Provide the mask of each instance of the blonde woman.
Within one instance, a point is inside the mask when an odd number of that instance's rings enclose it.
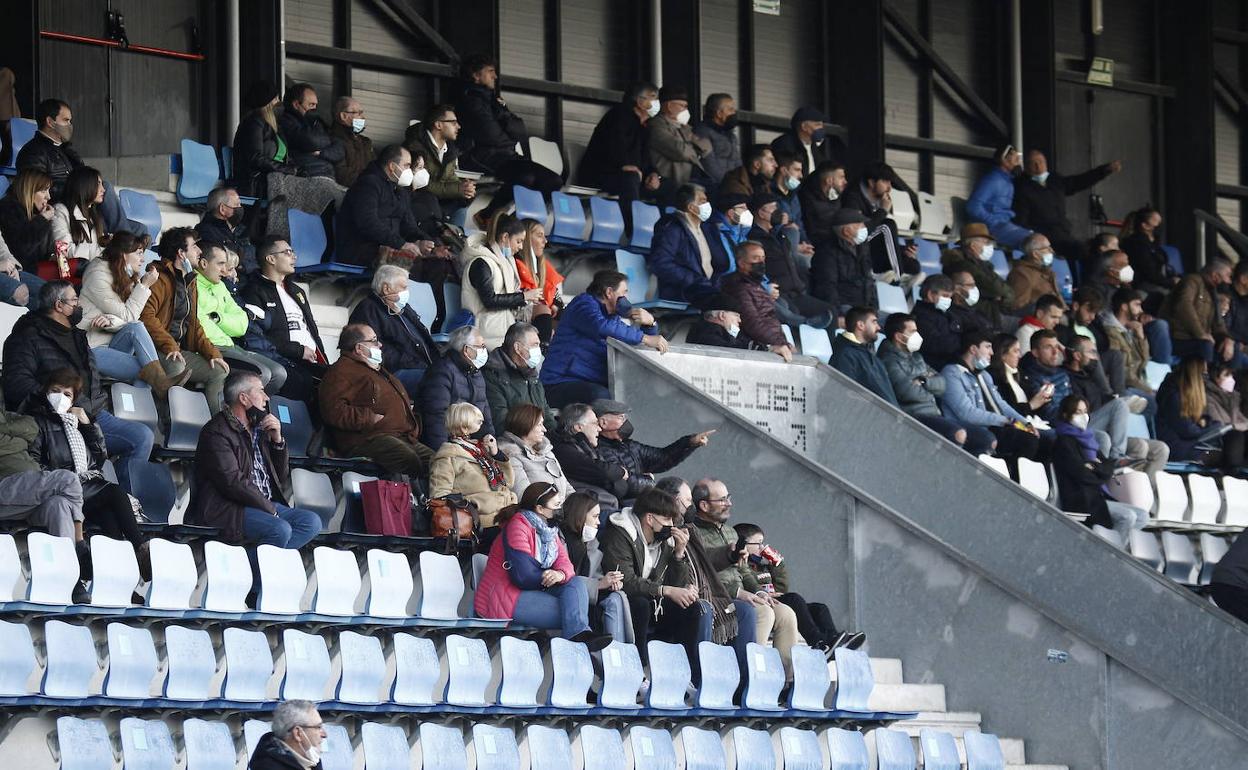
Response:
[[[501,213],[493,221],[489,232],[472,236],[461,255],[461,268],[466,278],[462,285],[462,306],[474,314],[477,328],[486,341],[487,349],[492,350],[502,344],[507,329],[518,320],[527,320],[531,315],[531,306],[541,299],[541,291],[537,289],[522,289],[515,258],[521,251],[526,232],[522,222]]]
[[[458,402],[449,407],[446,416],[446,424],[449,438],[434,455],[430,470],[430,495],[436,498],[458,493],[476,504],[479,510],[484,542],[489,543],[497,532],[494,519],[502,509],[517,502],[517,497],[512,488],[515,481],[511,460],[499,449],[495,436],[487,434],[480,440],[471,438],[483,425],[484,417],[480,409],[470,403]]]
[[[521,253],[514,255],[522,289],[538,289],[542,294],[533,306],[531,323],[537,328],[543,348],[549,345],[554,329],[554,320],[565,305],[562,290],[564,278],[543,254],[548,241],[544,225],[536,220],[526,219],[521,222],[526,231]]]
[[[26,169],[19,173],[0,203],[0,234],[16,259],[21,263],[23,270],[35,274],[39,262],[51,259],[54,248],[51,223],[55,213],[50,201],[52,180],[48,175],[33,169]]]

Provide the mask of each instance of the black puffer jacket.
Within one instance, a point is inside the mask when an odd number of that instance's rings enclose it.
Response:
[[[26,400],[42,391],[41,381],[46,374],[58,368],[68,368],[77,372],[85,382],[75,404],[81,407],[93,418],[105,407],[105,397],[85,332],[65,327],[43,314],[28,314],[18,320],[3,347],[3,360],[4,368],[2,382],[5,406],[10,411],[18,411]]]
[[[523,120],[513,113],[493,90],[477,84],[467,84],[455,106],[457,116],[461,122],[463,130],[458,141],[463,154],[460,160],[461,167],[470,170],[489,172],[495,171],[504,163],[516,156],[515,146],[517,142],[527,148],[528,136]]]
[[[422,415],[424,433],[421,438],[422,442],[434,449],[440,448],[449,438],[446,423],[446,412],[453,403],[466,402],[475,405],[483,414],[483,426],[476,436],[495,435],[495,430],[487,398],[485,382],[481,371],[466,360],[459,350],[448,350],[427,372],[421,381],[419,405]]]
[[[37,212],[29,220],[17,198],[14,190],[10,190],[0,201],[0,233],[10,250],[28,272],[34,272],[36,262],[52,257],[54,246],[51,223]]]
[[[30,445],[30,454],[44,470],[75,469],[72,452],[70,448],[64,421],[51,407],[47,399],[36,392],[25,402],[24,411],[34,419],[40,431]],[[100,471],[108,457],[103,432],[94,421],[78,427],[88,451],[89,470]]]
[[[33,138],[23,146],[17,157],[15,165],[18,170],[33,169],[40,171],[51,177],[53,182],[51,190],[53,201],[59,201],[63,192],[64,185],[71,171],[84,163],[71,143],[54,144],[47,136],[37,131]]]
[[[248,770],[303,770],[303,766],[298,761],[294,755],[271,731],[261,737],[248,763]],[[320,770],[323,765],[319,762],[310,770]]]
[[[590,446],[583,434],[560,431],[550,437],[554,453],[567,477],[578,490],[587,485],[605,490],[621,500],[635,496],[639,488],[632,490],[631,480],[624,480],[625,471],[622,464],[605,458],[600,453],[601,443],[598,448]]]
[[[344,146],[332,137],[319,117],[313,114],[300,115],[288,106],[278,120],[279,129],[288,146],[290,163],[299,169],[300,175],[311,177],[319,176],[335,178],[334,164],[341,162],[345,156]]]
[[[379,245],[399,250],[405,243],[432,239],[421,230],[412,210],[409,188],[401,188],[389,179],[379,162],[374,162],[359,177],[345,195],[336,225],[336,247],[339,260],[350,264],[372,265],[377,257]]]
[[[233,173],[228,185],[237,189],[240,195],[252,197],[267,197],[267,173],[298,174],[298,169],[289,162],[289,147],[287,162],[274,161],[278,148],[277,135],[257,110],[243,118],[236,131],[233,141]]]
[[[630,482],[646,474],[658,474],[666,472],[687,459],[697,448],[691,442],[693,433],[679,438],[667,446],[661,448],[647,445],[629,438],[613,439],[603,436],[599,436],[598,453],[603,459],[620,465],[628,471]]]

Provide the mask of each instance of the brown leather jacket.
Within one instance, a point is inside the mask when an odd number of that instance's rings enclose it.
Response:
[[[1177,288],[1167,296],[1161,307],[1161,316],[1170,321],[1173,340],[1198,340],[1209,334],[1218,339],[1226,333],[1225,325],[1217,310],[1217,301],[1215,292],[1210,286],[1206,278],[1201,273],[1192,273],[1184,276]]]
[[[420,422],[404,387],[398,379],[384,369],[375,370],[366,364],[344,355],[329,368],[319,388],[320,413],[325,424],[331,429],[335,447],[342,452],[352,452],[360,443],[378,436],[391,435],[416,443],[420,436]],[[374,415],[382,415],[384,419],[374,422]]]
[[[174,309],[175,297],[174,281],[182,279],[171,262],[162,260],[155,264],[160,277],[150,288],[151,294],[140,316],[161,356],[184,349],[198,354],[207,360],[218,359],[222,357],[218,349],[207,337],[198,321],[197,306],[197,289],[194,272],[187,282],[189,308],[183,345],[179,345],[169,331]]]
[[[184,520],[189,524],[220,527],[226,542],[241,543],[243,538],[243,508],[252,507],[271,513],[275,511],[274,501],[285,503],[283,488],[288,481],[288,456],[285,442],[276,446],[263,435],[259,443],[269,478],[270,493],[267,498],[253,483],[253,448],[251,430],[240,422],[228,407],[216,415],[202,428],[196,450],[191,498]]]

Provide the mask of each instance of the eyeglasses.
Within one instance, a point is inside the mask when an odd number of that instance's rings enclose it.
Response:
[[[380,341],[379,338],[375,337],[371,339],[366,339],[361,341],[361,344],[376,344],[380,345]]]
[[[296,726],[306,730],[310,730],[314,729],[319,730],[324,730],[324,723],[323,722],[319,723],[306,725],[298,725]]]
[[[287,248],[279,251],[272,252],[273,255],[283,255],[281,256],[290,255],[295,255],[295,251],[291,248]]]
[[[456,125],[460,124],[460,120],[453,118],[443,118],[434,122],[437,122]]]
[[[716,503],[725,503],[732,504],[732,499],[731,495],[727,495],[721,498],[708,498],[707,502]]]

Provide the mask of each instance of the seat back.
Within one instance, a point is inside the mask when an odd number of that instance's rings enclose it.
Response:
[[[512,728],[477,722],[472,725],[473,741],[477,770],[510,770],[521,767],[518,745]]]
[[[585,770],[632,770],[627,761],[620,732],[616,729],[584,724],[579,730],[580,746],[584,761],[583,766]]]
[[[599,705],[610,708],[632,709],[638,707],[638,693],[644,679],[644,675],[638,650],[634,645],[624,643],[616,640],[606,647],[602,653],[603,671],[602,686],[599,695]]]
[[[966,756],[966,770],[1005,770],[1005,763],[1000,742],[997,736],[968,729],[963,736],[964,745]]]
[[[1128,542],[1130,554],[1138,560],[1160,572],[1164,571],[1164,560],[1155,533],[1138,530],[1134,530],[1130,533]]]
[[[1162,549],[1165,559],[1164,574],[1179,583],[1189,585],[1196,585],[1198,573],[1198,562],[1193,543],[1187,534],[1182,532],[1162,531],[1161,536]]]
[[[247,757],[251,757],[254,753],[256,747],[261,737],[265,734],[271,731],[271,723],[255,719],[247,719],[244,723],[243,731],[244,735],[244,744]]]
[[[286,700],[301,699],[315,701],[322,701],[331,675],[331,663],[325,639],[319,635],[306,633],[295,629],[288,628],[282,631],[283,648],[286,668],[280,690],[280,697]]]
[[[328,474],[302,468],[291,468],[292,505],[316,513],[320,519],[322,531],[327,531],[337,511],[337,501],[332,482]]]
[[[224,681],[224,697],[229,700],[242,701],[266,701],[268,682],[274,671],[272,652],[264,633],[259,631],[249,631],[234,627],[228,627],[222,633],[226,662],[226,675]]]
[[[810,711],[818,711],[826,709],[827,696],[832,685],[826,656],[822,650],[817,650],[804,645],[798,645],[791,649],[793,680],[789,706],[794,709]]]
[[[13,535],[6,533],[0,533],[0,603],[15,601],[18,597],[18,587],[23,577],[22,564],[17,548],[16,541]]]
[[[590,202],[590,208],[593,219],[593,228],[591,236],[591,242],[604,248],[614,248],[618,246],[623,238],[624,230],[624,222],[619,201],[600,197],[591,197]]]
[[[142,627],[133,628],[120,623],[110,623],[107,628],[108,667],[103,686],[103,695],[120,698],[146,698],[150,696],[151,682],[157,673],[158,659],[150,629]]]
[[[553,241],[576,244],[583,242],[586,223],[585,211],[580,198],[560,191],[556,191],[551,193],[551,200],[554,219],[553,227],[550,235]]]
[[[367,722],[362,725],[360,730],[365,770],[410,770],[410,749],[404,728],[398,725]]]
[[[677,770],[677,760],[675,748],[671,733],[667,731],[638,725],[630,728],[629,735],[635,770]]]
[[[467,770],[468,764],[463,735],[458,727],[441,725],[430,722],[422,722],[419,727],[419,742],[422,759],[423,770]]]
[[[217,184],[220,170],[216,149],[185,138],[181,142],[181,172],[177,192],[178,198],[183,201],[205,198]]]
[[[1192,524],[1211,525],[1217,524],[1222,506],[1221,492],[1217,486],[1217,482],[1213,477],[1199,474],[1190,474],[1186,476],[1189,488],[1191,503],[1191,513],[1190,520]]]
[[[877,770],[914,770],[916,766],[916,756],[910,736],[902,731],[879,728],[872,732],[876,748]]]
[[[488,704],[486,689],[492,676],[492,662],[484,639],[466,637],[452,634],[446,637],[445,645],[449,677],[446,694],[446,702],[454,705],[471,706],[483,706]]]
[[[227,723],[216,721],[212,722],[196,718],[186,719],[182,726],[186,763],[185,770],[234,770],[237,758],[234,740]]]
[[[57,744],[60,756],[60,770],[112,770],[114,756],[114,752],[107,728],[103,721],[98,719],[85,719],[69,716],[63,716],[56,719]]]
[[[885,317],[892,313],[909,313],[909,308],[904,289],[878,280],[876,286],[879,305],[880,315]]]
[[[726,770],[727,763],[722,740],[717,731],[686,726],[681,728],[680,733],[686,770]]]
[[[144,514],[151,522],[168,523],[171,512],[177,503],[177,491],[168,465],[137,458],[131,460],[129,465],[131,489],[130,493],[139,500]]]
[[[190,544],[173,542],[160,538],[152,538],[148,542],[152,576],[146,599],[146,606],[155,609],[185,610],[191,608],[191,597],[197,585],[198,577],[194,556]]]
[[[529,725],[526,730],[531,770],[566,770],[575,766],[573,762],[570,742],[566,733],[561,729],[538,725]]]
[[[29,686],[29,680],[36,668],[36,655],[29,627],[23,623],[14,623],[0,620],[0,696],[18,697],[31,694],[32,690]]]
[[[1145,363],[1145,377],[1151,389],[1157,390],[1165,379],[1171,372],[1171,367],[1167,364],[1151,361]]]
[[[175,766],[175,752],[168,726],[162,719],[148,720],[130,717],[120,720],[120,732],[122,751],[122,763],[125,770],[169,770]]]
[[[618,248],[615,252],[617,270],[628,278],[628,298],[631,303],[635,304],[645,302],[650,280],[650,273],[643,256]]]
[[[212,684],[216,671],[216,658],[212,641],[207,630],[171,625],[165,627],[164,634],[168,672],[164,685],[164,697],[177,700],[200,701],[216,697],[221,688],[213,688]]]
[[[45,646],[47,655],[41,690],[46,696],[68,698],[82,698],[88,696],[88,688],[99,667],[90,628],[86,626],[77,626],[52,619],[45,624]]]
[[[817,734],[812,730],[806,730],[787,726],[781,728],[779,732],[780,744],[784,770],[823,770],[823,754],[820,747]]]
[[[954,737],[949,733],[924,727],[920,732],[920,745],[922,750],[924,770],[961,770],[961,763]]]
[[[867,653],[860,650],[850,650],[842,647],[835,650],[835,662],[837,675],[834,708],[837,710],[863,712],[869,711],[868,700],[874,685],[874,679]]]
[[[204,555],[206,582],[203,600],[204,609],[221,612],[243,612],[247,609],[245,599],[252,587],[252,573],[246,550],[240,546],[235,546],[209,539],[204,545]]]
[[[53,536],[43,532],[31,531],[27,537],[27,544],[30,572],[26,601],[39,604],[60,605],[71,605],[72,592],[79,580],[79,566],[74,544],[71,539]]]
[[[138,565],[133,546],[129,541],[113,539],[102,535],[95,535],[90,538],[90,548],[93,570],[91,585],[91,602],[93,606],[112,607],[128,607],[132,605],[131,599],[140,579]]]
[[[437,306],[432,286],[426,283],[410,281],[408,286],[409,290],[409,304],[416,312],[422,321],[428,326],[437,317]]]
[[[269,404],[271,413],[277,416],[281,425],[282,434],[287,443],[288,457],[293,458],[307,458],[308,449],[314,430],[306,402],[286,398],[279,396],[273,396]]]
[[[321,217],[292,207],[288,209],[289,235],[289,245],[296,253],[296,269],[314,266],[322,262],[328,242],[324,224]]]
[[[1181,254],[1178,248],[1172,245],[1164,244],[1162,248],[1166,255],[1168,264],[1173,268],[1175,272],[1181,275],[1185,273],[1185,270]]]
[[[1160,521],[1185,521],[1188,505],[1187,491],[1181,476],[1163,471],[1154,474],[1154,479],[1157,491],[1157,514],[1156,518]]]
[[[551,705],[558,708],[579,709],[589,707],[587,695],[594,678],[594,669],[587,647],[583,644],[555,636],[550,643],[550,652],[553,678],[549,697]]]
[[[381,689],[386,677],[386,662],[380,639],[353,631],[343,630],[338,637],[338,654],[341,664],[341,676],[335,696],[337,700],[351,703],[374,704],[381,702]]]
[[[406,633],[396,633],[393,637],[393,644],[396,675],[390,693],[390,699],[396,703],[407,705],[431,705],[437,701],[437,695],[434,690],[441,677],[442,667],[434,643],[431,639]]]
[[[831,341],[826,330],[813,327],[802,323],[798,328],[802,354],[814,357],[823,363],[829,363],[832,355],[832,346]]]
[[[917,247],[917,253],[916,257],[924,271],[930,274],[939,273],[941,269],[940,258],[941,252],[940,247],[936,242],[922,238],[916,238],[914,242]]]
[[[313,549],[313,560],[317,586],[312,605],[313,613],[350,617],[356,613],[354,607],[362,585],[358,562],[353,552],[324,546],[319,546]]]
[[[7,176],[0,176],[0,197],[3,197],[7,192],[11,185],[11,179]]]
[[[734,649],[728,646],[716,644],[710,641],[701,641],[698,645],[699,664],[702,680],[697,695],[697,707],[708,709],[727,710],[735,709],[733,699],[740,684],[740,670]]]
[[[1248,479],[1237,478],[1230,476],[1223,476],[1222,481],[1223,490],[1225,494],[1226,508],[1224,524],[1231,527],[1242,528],[1248,526]]]
[[[110,390],[113,409],[112,413],[119,419],[131,422],[138,422],[148,427],[155,435],[159,435],[159,420],[152,392],[149,388],[118,382],[112,385]]]
[[[118,195],[122,208],[127,218],[144,226],[153,243],[158,242],[162,227],[162,220],[158,201],[154,195],[143,193],[130,189],[122,189]]]
[[[443,286],[445,313],[444,323],[447,323],[458,316],[462,308],[462,291],[461,287],[448,281]],[[431,323],[436,316],[427,316],[426,323]],[[426,319],[423,315],[421,319]]]
[[[549,169],[562,177],[565,168],[562,151],[557,143],[540,137],[529,137],[529,146],[530,160]]]
[[[830,770],[870,770],[870,760],[865,738],[861,732],[836,728],[830,728],[826,733],[826,737],[831,760],[830,765]],[[913,770],[913,761],[909,767]]]
[[[345,727],[339,725],[325,724],[327,749],[322,756],[321,760],[322,770],[353,770],[355,765],[353,748],[350,737]]]
[[[913,229],[918,218],[918,213],[910,194],[899,191],[897,195],[892,197],[892,205],[891,216],[899,230],[906,231]]]
[[[1199,585],[1208,585],[1211,581],[1213,570],[1225,555],[1229,549],[1226,539],[1210,533],[1200,533],[1200,547],[1202,560],[1198,580]]]
[[[376,476],[365,475],[354,471],[347,471],[342,474],[342,496],[344,503],[344,512],[341,526],[342,532],[366,532],[360,490],[360,485],[368,481],[377,480]],[[417,285],[409,282],[409,287]]]
[[[17,117],[9,119],[9,127],[11,139],[11,167],[15,167],[17,157],[24,145],[31,140],[38,131],[38,125],[35,120],[24,118]]]
[[[770,737],[766,730],[755,729],[742,726],[732,727],[731,734],[736,770],[776,770],[776,758]]]
[[[414,580],[407,556],[401,552],[391,552],[378,549],[370,549],[366,555],[370,589],[369,595],[366,605],[366,613],[373,616],[397,618],[408,617],[407,607],[414,589]]]
[[[543,196],[541,192],[519,185],[514,185],[513,190],[515,209],[515,217],[522,220],[527,219],[535,220],[545,226],[547,222],[547,207]]]
[[[683,648],[679,645],[654,640],[650,640],[647,645],[651,686],[647,701],[648,707],[656,709],[686,709],[685,699],[691,676],[690,664]]]
[[[663,214],[658,207],[635,199],[632,203],[632,229],[630,243],[630,248],[639,251],[650,251],[655,225]]]
[[[780,693],[785,684],[785,672],[779,652],[776,648],[752,642],[747,645],[747,680],[743,704],[749,709],[778,710]]]
[[[503,706],[529,708],[538,706],[538,692],[544,677],[544,670],[541,653],[535,641],[511,636],[502,636],[499,647],[502,667],[502,674],[498,697],[498,703]]]
[[[1070,302],[1073,279],[1069,263],[1066,259],[1059,257],[1054,259],[1051,267],[1055,275],[1055,281],[1061,294],[1066,302]]]
[[[1019,484],[1041,500],[1045,500],[1049,497],[1050,487],[1048,473],[1044,465],[1036,461],[1020,457],[1018,461]]]
[[[264,544],[256,547],[256,557],[259,565],[260,583],[258,594],[257,609],[262,612],[278,614],[298,614],[301,610],[302,599],[307,587],[307,578],[300,553],[296,550]]]
[[[422,589],[419,612],[419,617],[444,620],[460,620],[459,605],[464,592],[463,577],[458,559],[453,555],[440,554],[432,551],[421,551],[419,559]]]
[[[943,236],[949,225],[949,215],[946,206],[939,202],[933,194],[924,192],[917,192],[919,204],[919,231],[925,235],[932,236]]]

